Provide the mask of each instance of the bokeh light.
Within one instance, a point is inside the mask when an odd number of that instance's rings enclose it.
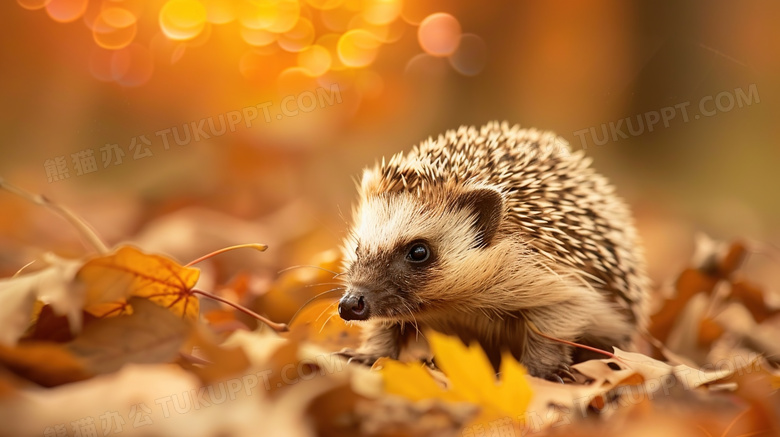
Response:
[[[451,15],[446,13],[435,13],[425,18],[420,25],[418,29],[418,41],[423,50],[430,55],[443,57],[451,55],[457,49],[461,36],[461,26],[457,19]]]
[[[375,39],[380,42],[384,42],[388,38],[389,30],[387,25],[377,25],[367,22],[361,15],[355,15],[352,19],[348,24],[348,29],[361,29],[366,31],[374,35]]]
[[[239,19],[242,25],[248,28],[257,29],[267,29],[276,21],[279,14],[276,1],[270,0],[245,0],[240,3],[239,14]]]
[[[299,52],[309,46],[314,41],[315,35],[315,31],[314,27],[310,21],[304,18],[299,18],[292,29],[284,33],[279,35],[278,43],[281,48],[289,52]]]
[[[342,35],[338,43],[338,56],[344,65],[357,68],[369,65],[375,60],[381,42],[372,34],[365,30],[359,29],[355,29],[349,31]]]
[[[212,34],[212,30],[214,26],[210,23],[206,22],[201,31],[194,37],[183,42],[188,47],[198,47],[203,46],[209,42]]]
[[[457,49],[449,58],[450,63],[455,70],[466,76],[474,76],[480,73],[483,69],[485,65],[487,57],[487,50],[485,42],[479,36],[471,34],[464,34],[461,38]]]
[[[23,8],[29,10],[36,10],[44,8],[47,4],[51,2],[51,0],[17,0],[17,3]]]
[[[207,21],[213,24],[224,24],[232,22],[236,19],[236,1],[232,0],[202,0],[204,6],[206,10]]]
[[[111,62],[111,70],[112,76],[117,83],[129,87],[142,85],[149,81],[153,72],[153,60],[151,52],[145,47],[138,43],[133,43],[122,49],[114,51]]]
[[[348,30],[348,26],[355,14],[346,9],[341,8],[322,10],[320,13],[320,20],[327,29],[328,30],[334,32],[343,32]]]
[[[318,45],[313,45],[305,49],[298,53],[298,65],[312,76],[321,76],[329,70],[331,65],[331,55],[327,49]]]
[[[74,21],[81,17],[86,10],[88,4],[88,0],[50,0],[45,6],[47,13],[53,20],[61,23],[65,23]]]
[[[420,53],[409,60],[405,66],[404,73],[407,77],[414,77],[424,79],[433,77],[438,78],[443,76],[448,72],[449,68],[445,59],[424,53]]]
[[[459,20],[447,13],[430,11],[431,5],[411,5],[401,0],[162,0],[158,3],[139,0],[16,0],[21,7],[30,10],[44,9],[57,22],[67,22],[82,18],[98,48],[89,59],[89,70],[96,79],[131,86],[147,83],[154,66],[148,55],[163,65],[173,65],[195,51],[188,50],[210,45],[232,61],[243,77],[257,86],[268,87],[264,81],[279,82],[283,71],[287,77],[304,74],[310,78],[330,80],[337,76],[358,88],[362,96],[370,97],[384,89],[384,79],[375,72],[352,74],[352,69],[365,69],[375,62],[382,46],[400,42],[407,31],[416,31],[419,44],[425,55],[446,59],[454,70],[465,76],[475,76],[484,69],[486,58],[485,43],[478,35],[462,34]],[[410,65],[420,64],[422,58],[407,59]],[[419,24],[409,25],[412,15]]]
[[[368,0],[365,5],[362,16],[366,22],[376,25],[381,25],[388,24],[397,19],[401,11],[401,2],[398,0]]]
[[[170,0],[162,8],[159,15],[159,20],[160,26],[165,35],[171,39],[178,40],[188,40],[194,38],[202,31],[206,24],[207,15],[206,10],[202,3],[195,0]]]
[[[137,21],[135,16],[129,11],[125,9],[117,7],[110,7],[101,11],[93,25],[93,37],[98,46],[107,49],[118,49],[128,46],[133,40],[137,31]]]
[[[329,10],[337,8],[343,4],[345,0],[307,0],[308,4],[317,9],[325,10]]]
[[[276,6],[277,13],[274,21],[268,28],[269,31],[276,33],[282,33],[290,31],[295,27],[300,16],[300,7],[297,0],[281,0]]]
[[[348,68],[341,61],[338,55],[338,45],[341,35],[336,33],[328,33],[319,37],[316,42],[316,45],[323,47],[327,50],[331,58],[331,63],[330,70],[338,71]]]
[[[242,27],[241,32],[242,39],[247,43],[253,46],[265,46],[271,44],[277,40],[277,34],[263,29],[257,29]]]

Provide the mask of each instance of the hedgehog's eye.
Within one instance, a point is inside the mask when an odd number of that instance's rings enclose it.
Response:
[[[410,261],[414,263],[422,263],[428,260],[431,255],[431,251],[427,244],[423,242],[417,242],[412,244],[406,257]]]

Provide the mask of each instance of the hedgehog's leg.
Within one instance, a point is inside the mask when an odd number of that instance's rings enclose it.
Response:
[[[571,362],[571,347],[542,338],[537,335],[530,333],[526,338],[526,343],[523,349],[522,356],[518,357],[531,375],[543,378],[548,378],[559,373],[562,368],[566,368]]]
[[[388,357],[392,359],[398,359],[401,345],[401,325],[396,323],[390,324],[379,322],[370,322],[363,330],[364,340],[362,345],[356,350],[347,348],[342,350],[338,354],[350,360],[350,362],[356,362],[370,366],[378,359],[384,357]]]
[[[541,336],[536,330],[546,334],[559,332],[557,326],[566,322],[565,317],[547,308],[542,307],[527,310],[522,313],[522,318],[516,319],[508,319],[505,331],[509,335],[506,341],[513,356],[523,364],[531,375],[545,379],[560,380],[554,376],[571,364],[572,347]],[[556,316],[564,320],[555,320]],[[535,328],[527,326],[531,323]],[[565,339],[571,335],[563,335]]]

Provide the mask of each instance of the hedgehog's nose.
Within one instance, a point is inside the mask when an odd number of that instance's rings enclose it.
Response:
[[[366,300],[363,295],[347,294],[340,300],[338,309],[339,315],[345,320],[366,320],[369,316],[369,308]]]

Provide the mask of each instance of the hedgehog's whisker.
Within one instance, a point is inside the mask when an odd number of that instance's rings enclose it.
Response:
[[[320,266],[312,265],[294,265],[296,266],[291,266],[283,269],[277,272],[277,274],[280,274],[285,273],[292,270],[302,268],[312,268],[321,270],[332,274],[337,276],[344,273],[338,273]]]
[[[321,312],[314,320],[315,322],[319,320],[327,311],[331,310],[332,307],[338,303],[338,301],[334,301],[321,311]]]
[[[299,313],[307,306],[315,300],[321,297],[330,293],[343,291],[344,287],[336,287],[332,289],[322,292],[314,296],[305,302],[293,315],[288,323],[291,325]],[[334,301],[337,302],[339,301]]]
[[[324,328],[331,319],[332,318],[337,314],[335,312],[329,316],[322,325],[319,330],[318,333],[321,333]]]
[[[305,288],[311,288],[315,287],[328,285],[333,286],[338,286],[342,288],[344,287],[344,284],[340,282],[320,282],[322,283],[310,284],[306,285]]]
[[[416,331],[415,338],[416,341],[419,340],[419,336],[422,335],[424,339],[425,337],[421,332],[419,328],[419,325],[417,321],[413,311],[412,310],[407,304],[408,303],[401,301],[402,305],[407,311],[412,318],[412,324],[414,327]]]

